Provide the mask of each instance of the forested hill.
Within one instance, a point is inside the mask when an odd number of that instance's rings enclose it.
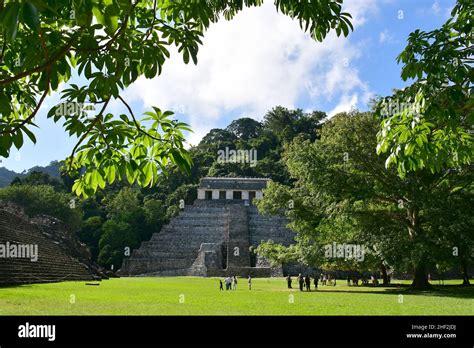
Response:
[[[317,138],[318,131],[327,115],[323,112],[317,111],[306,113],[301,110],[291,110],[281,107],[275,107],[266,114],[261,122],[248,117],[232,121],[225,129],[213,129],[205,135],[198,145],[190,149],[194,164],[190,175],[185,174],[174,168],[169,169],[169,175],[161,177],[155,187],[142,189],[135,186],[131,186],[125,181],[117,182],[85,200],[80,200],[71,194],[72,178],[59,176],[59,162],[53,162],[50,166],[33,168],[24,174],[5,178],[5,183],[12,183],[9,187],[0,190],[0,199],[13,201],[24,206],[30,214],[42,213],[58,217],[68,223],[78,234],[81,240],[90,247],[94,258],[102,265],[109,267],[113,264],[116,270],[121,265],[124,247],[137,248],[143,240],[148,240],[153,232],[159,232],[162,225],[179,212],[180,200],[184,200],[187,204],[191,204],[197,196],[196,189],[200,179],[205,176],[258,177],[267,177],[281,183],[288,183],[289,178],[285,165],[280,161],[284,147],[297,137],[313,140]],[[15,176],[20,178],[13,181]]]
[[[61,163],[57,161],[52,161],[49,165],[45,166],[35,166],[26,171],[19,173],[0,166],[0,187],[4,187],[9,185],[15,178],[23,178],[34,172],[38,172],[47,174],[55,178],[60,178],[60,172],[59,168]]]

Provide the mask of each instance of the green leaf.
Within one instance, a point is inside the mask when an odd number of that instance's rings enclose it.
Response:
[[[144,186],[148,186],[152,181],[153,177],[153,168],[154,164],[152,161],[148,161],[144,168],[145,179],[144,182]]]
[[[36,144],[36,138],[33,132],[32,132],[27,128],[25,127],[27,126],[23,126],[21,129],[22,131],[26,133],[26,134],[30,139],[32,142]]]
[[[18,150],[22,147],[23,143],[23,134],[21,131],[12,137],[13,142],[15,146]]]
[[[2,23],[5,30],[5,38],[7,42],[13,42],[16,37],[18,26],[19,17],[21,5],[17,2],[9,2],[5,7],[4,12],[3,19]]]
[[[23,18],[25,22],[33,31],[38,32],[40,27],[40,24],[38,11],[36,7],[33,3],[29,2],[25,2],[23,6]]]
[[[110,183],[108,184],[112,184],[114,183],[116,174],[115,165],[112,165],[107,168],[107,181]]]

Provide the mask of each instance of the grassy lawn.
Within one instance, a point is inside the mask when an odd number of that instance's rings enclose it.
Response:
[[[301,292],[297,289],[287,290],[284,278],[253,279],[252,291],[247,290],[246,280],[241,278],[236,291],[219,291],[218,278],[173,277],[175,278],[122,278],[102,281],[99,286],[89,286],[82,282],[68,282],[49,284],[37,284],[0,288],[0,315],[474,315],[474,287],[459,287],[460,281],[447,281],[445,286],[437,286],[433,292],[413,292],[404,285],[389,287],[348,287],[343,280],[339,280],[337,286],[325,286],[311,292]]]

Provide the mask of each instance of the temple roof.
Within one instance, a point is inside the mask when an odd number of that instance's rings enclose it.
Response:
[[[201,189],[210,189],[233,190],[261,190],[265,188],[267,183],[270,180],[267,178],[251,178],[239,177],[235,178],[227,177],[206,177],[201,179],[200,186]]]

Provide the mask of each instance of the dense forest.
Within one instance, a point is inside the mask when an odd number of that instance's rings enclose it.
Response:
[[[327,116],[324,112],[316,111],[307,114],[301,110],[291,110],[281,107],[276,107],[265,115],[262,122],[249,118],[234,120],[226,129],[212,129],[201,141],[198,145],[189,149],[193,159],[193,165],[190,175],[185,174],[175,166],[170,166],[168,174],[160,176],[157,185],[150,188],[142,188],[137,185],[130,186],[127,181],[116,182],[86,199],[76,197],[70,192],[75,179],[65,175],[55,177],[39,170],[30,170],[28,174],[14,179],[9,186],[0,190],[0,199],[12,201],[24,207],[27,214],[47,214],[61,219],[90,247],[94,261],[105,267],[118,269],[122,262],[125,247],[137,248],[142,240],[147,240],[175,215],[179,212],[181,199],[187,204],[192,204],[197,195],[197,188],[200,178],[207,176],[254,177],[267,177],[278,183],[287,185],[291,183],[286,167],[282,159],[284,148],[297,136],[310,141],[316,140],[323,121]],[[227,148],[233,150],[253,150],[257,155],[257,160],[254,164],[239,160],[218,161],[218,152]]]
[[[469,283],[468,269],[472,263],[474,218],[471,213],[473,202],[473,173],[471,164],[440,172],[432,172],[427,169],[408,173],[403,177],[393,168],[386,169],[386,156],[376,154],[377,136],[382,125],[375,114],[358,112],[342,113],[330,118],[323,112],[317,111],[306,113],[301,110],[291,110],[276,106],[264,116],[262,122],[249,118],[234,120],[226,129],[212,129],[197,146],[190,149],[194,164],[189,176],[171,165],[167,175],[161,175],[157,184],[150,188],[141,188],[137,185],[130,186],[126,181],[115,183],[87,199],[74,197],[70,192],[75,179],[64,175],[59,179],[42,172],[32,172],[27,176],[13,180],[10,186],[0,190],[0,199],[12,201],[23,206],[28,214],[48,214],[62,219],[91,250],[94,261],[107,268],[120,269],[126,246],[134,250],[180,211],[180,202],[193,203],[200,178],[207,176],[252,177],[266,177],[272,179],[264,198],[257,204],[262,213],[284,214],[290,219],[290,226],[297,234],[297,243],[289,248],[266,241],[259,246],[258,252],[274,262],[297,262],[326,269],[380,272],[387,284],[390,271],[404,272],[425,277],[428,272],[440,274],[449,270],[455,270],[463,274],[464,282]],[[324,248],[332,243],[362,245],[365,249],[364,260],[325,257]],[[219,153],[226,150],[256,150],[257,161],[219,160]]]

